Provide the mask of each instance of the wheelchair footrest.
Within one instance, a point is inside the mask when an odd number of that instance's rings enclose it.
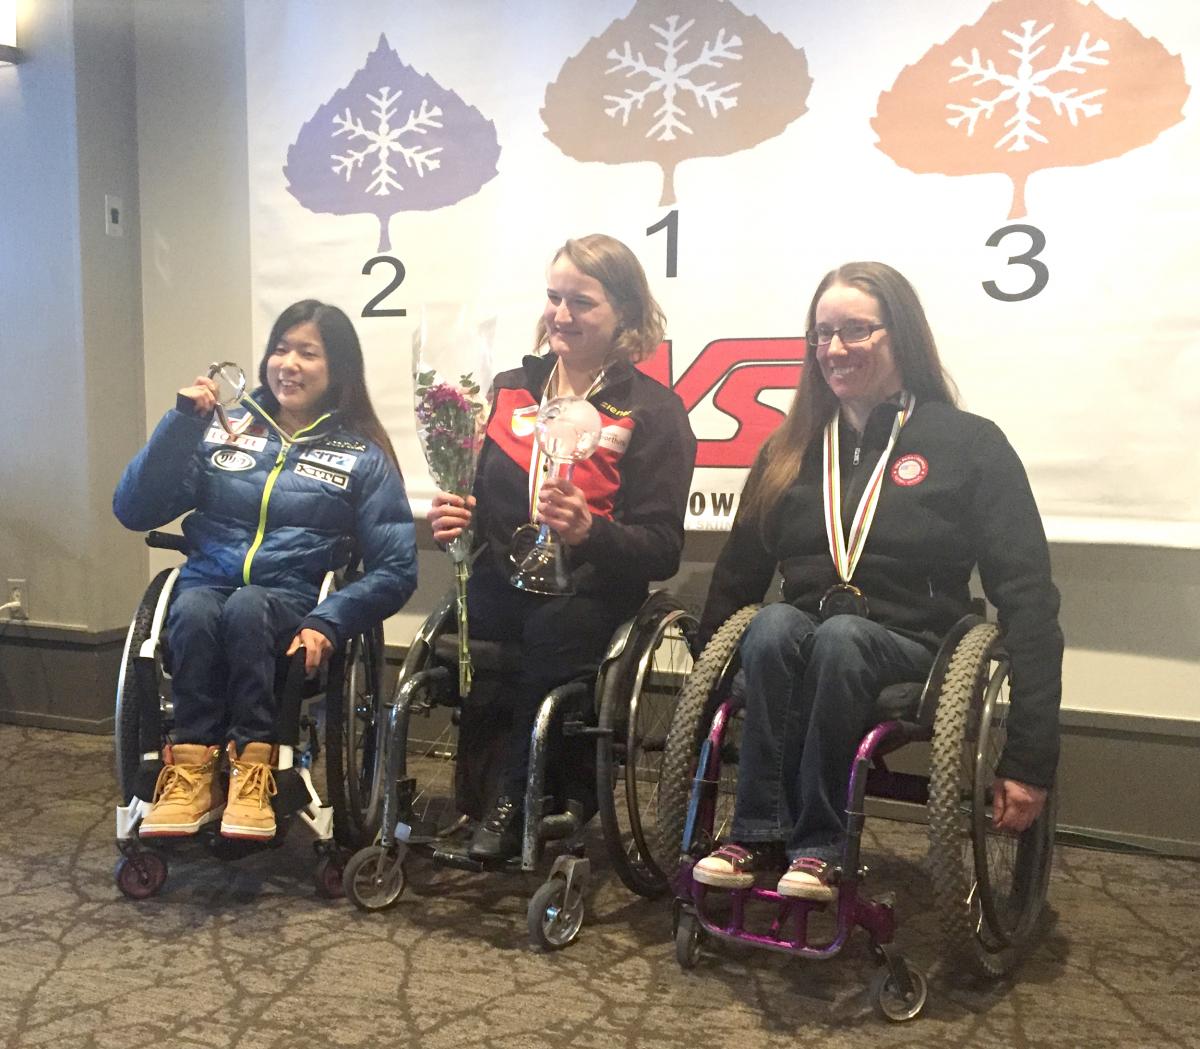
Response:
[[[296,768],[276,770],[275,777],[277,793],[270,801],[277,817],[290,815],[306,808],[311,800],[307,786]]]

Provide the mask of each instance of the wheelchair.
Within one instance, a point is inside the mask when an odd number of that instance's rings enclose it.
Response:
[[[941,937],[952,961],[988,978],[1009,974],[1038,934],[1052,862],[1055,809],[1053,790],[1039,819],[1021,835],[996,832],[990,826],[993,772],[1006,740],[1009,663],[998,628],[975,613],[960,620],[943,642],[925,682],[894,685],[882,690],[875,709],[880,722],[862,738],[853,760],[847,800],[847,840],[832,877],[838,891],[831,903],[786,897],[764,887],[716,891],[692,879],[692,867],[727,837],[733,814],[742,709],[738,654],[740,639],[760,606],[749,606],[731,616],[703,650],[683,690],[665,748],[659,804],[660,852],[675,849],[673,926],[677,961],[684,970],[697,966],[706,940],[735,942],[815,960],[830,959],[841,951],[856,926],[866,930],[878,966],[869,988],[874,1011],[893,1022],[914,1019],[926,1005],[927,979],[892,948],[897,923],[891,895],[873,899],[863,891],[867,868],[859,862],[866,796],[928,805],[928,865]],[[906,743],[929,741],[931,754],[929,777],[889,769],[884,757]],[[831,907],[833,932],[827,939],[809,932],[810,917]],[[760,905],[775,908],[767,930],[747,928],[747,912]]]
[[[655,591],[614,634],[602,658],[596,680],[576,680],[549,691],[540,706],[532,732],[520,856],[488,867],[466,854],[469,830],[493,797],[494,781],[472,791],[468,769],[479,757],[467,735],[466,707],[458,694],[458,643],[453,592],[427,619],[407,652],[384,733],[384,792],[379,840],[351,857],[344,870],[346,897],[365,912],[389,908],[403,893],[413,857],[464,870],[536,871],[547,843],[563,843],[547,877],[528,901],[527,928],[533,948],[554,951],[574,942],[583,923],[591,869],[582,837],[588,815],[570,798],[557,797],[548,787],[555,743],[595,746],[598,813],[608,858],[618,877],[632,892],[650,898],[666,895],[677,848],[665,857],[657,852],[659,770],[678,695],[692,664],[691,646],[698,628],[697,618],[664,591]],[[467,701],[499,696],[520,666],[520,645],[470,640],[475,679]],[[425,731],[414,728],[414,719],[425,719]]]
[[[282,844],[291,823],[297,819],[314,834],[316,892],[328,898],[340,897],[345,855],[374,838],[380,819],[382,790],[379,737],[381,731],[383,638],[381,626],[351,639],[330,657],[318,680],[306,681],[303,650],[278,660],[276,671],[279,755],[275,776],[277,794],[271,799],[277,821],[277,835],[268,843],[254,843],[221,838],[212,822],[189,839],[142,841],[137,831],[152,802],[163,746],[171,740],[174,719],[170,667],[164,627],[179,567],[159,571],[146,590],[127,633],[117,684],[115,722],[116,773],[121,799],[116,811],[116,841],[120,856],[113,875],[122,894],[139,901],[157,894],[168,875],[166,852],[198,838],[220,859],[233,859]],[[339,563],[325,574],[318,601],[354,574],[356,561],[347,542],[334,558]],[[148,546],[188,553],[187,541],[180,535],[152,532],[145,537]],[[323,758],[325,802],[313,781]]]

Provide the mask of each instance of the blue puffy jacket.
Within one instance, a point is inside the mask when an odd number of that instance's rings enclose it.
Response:
[[[398,611],[415,589],[417,573],[414,526],[402,479],[388,456],[376,445],[341,428],[334,413],[295,435],[301,441],[285,443],[258,415],[246,431],[232,438],[214,419],[194,416],[187,402],[167,412],[144,447],[126,468],[113,497],[114,513],[125,527],[141,531],[157,528],[192,509],[182,526],[191,549],[177,586],[235,587],[252,584],[284,589],[307,596],[314,604],[341,537],[356,539],[365,574],[321,602],[301,625],[323,632],[336,646]],[[235,421],[247,415],[241,408],[229,414]]]

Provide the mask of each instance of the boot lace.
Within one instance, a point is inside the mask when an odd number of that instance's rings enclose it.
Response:
[[[201,776],[207,771],[208,765],[189,765],[165,764],[160,771],[155,784],[154,802],[190,799],[201,786]]]
[[[272,769],[266,763],[244,762],[233,758],[230,764],[231,779],[230,786],[235,792],[234,798],[238,801],[256,802],[260,809],[268,806],[270,797],[276,796],[277,789]]]

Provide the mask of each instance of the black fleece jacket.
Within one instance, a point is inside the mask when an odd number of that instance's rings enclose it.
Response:
[[[996,773],[1034,786],[1050,786],[1057,766],[1063,637],[1058,623],[1059,594],[1051,580],[1048,549],[1040,517],[1022,464],[998,426],[944,403],[919,403],[892,450],[875,517],[852,582],[866,593],[872,620],[935,649],[952,625],[971,610],[969,581],[976,565],[987,598],[995,607],[1012,663],[1011,702],[1007,744]],[[762,599],[778,566],[783,578],[783,599],[814,614],[821,597],[837,580],[826,537],[822,497],[822,449],[818,441],[808,452],[800,473],[762,529],[739,510],[728,541],[715,568],[700,629],[704,640],[737,608]],[[897,406],[885,403],[874,410],[861,437],[845,423],[840,433],[844,522],[848,523],[889,435]],[[853,464],[855,446],[862,446],[859,465]],[[761,456],[746,487],[764,464]]]

